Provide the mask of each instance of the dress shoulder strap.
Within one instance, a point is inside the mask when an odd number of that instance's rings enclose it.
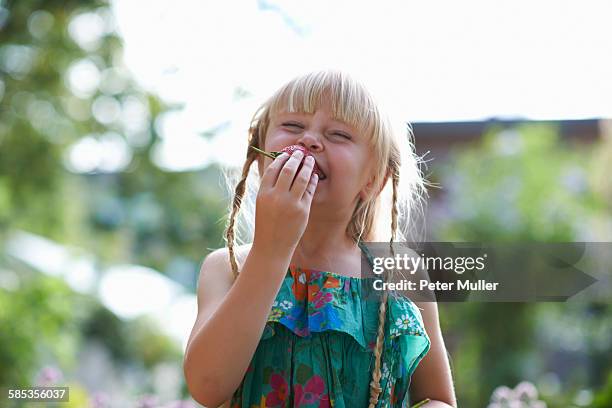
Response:
[[[365,256],[367,258],[368,262],[373,269],[373,257],[372,255],[365,244],[364,245],[363,241],[358,241],[358,245]]]

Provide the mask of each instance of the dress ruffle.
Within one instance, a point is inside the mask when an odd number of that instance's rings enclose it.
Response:
[[[365,350],[373,351],[375,344],[378,325],[378,310],[380,302],[380,294],[373,295],[372,278],[349,277],[328,272],[302,268],[297,266],[291,265],[271,309],[262,337],[262,341],[273,337],[280,324],[298,336],[310,339],[314,333],[329,331],[341,332],[350,336]],[[394,364],[394,373],[396,377],[410,375],[430,348],[430,341],[426,333],[420,312],[414,303],[404,296],[389,294],[387,301],[387,319],[385,323],[385,350],[390,349],[398,364]]]

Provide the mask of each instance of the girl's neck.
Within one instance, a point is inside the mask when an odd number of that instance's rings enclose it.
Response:
[[[348,221],[344,220],[334,220],[330,219],[320,220],[311,216],[307,226],[298,244],[299,247],[307,254],[315,255],[317,253],[354,248],[355,244],[351,238],[347,236],[346,232]]]
[[[349,264],[359,261],[360,250],[357,245],[351,238],[346,235],[346,231],[343,229],[327,227],[319,230],[312,228],[307,228],[295,249],[292,259],[293,264],[320,270],[329,270],[338,271],[345,268]],[[349,265],[348,270],[354,269],[354,265]]]
[[[334,239],[324,238],[320,240],[311,240],[303,238],[298,243],[295,252],[299,252],[304,258],[309,259],[325,254],[331,254],[348,252],[353,250],[358,246],[355,242],[348,238],[340,238]]]

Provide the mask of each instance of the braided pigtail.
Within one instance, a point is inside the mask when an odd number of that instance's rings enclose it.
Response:
[[[374,408],[378,402],[379,396],[382,390],[380,383],[382,373],[381,372],[381,364],[384,341],[384,329],[386,317],[386,307],[388,294],[385,290],[379,309],[379,323],[374,354],[375,354],[375,364],[372,375],[372,380],[370,383],[370,393],[369,408]]]
[[[252,163],[256,160],[257,155],[256,151],[250,148],[252,146],[259,147],[259,128],[255,127],[250,129],[249,145],[247,149],[247,155],[246,160],[243,166],[240,180],[236,185],[233,197],[231,214],[225,236],[229,253],[231,267],[234,281],[238,276],[238,265],[236,259],[234,248],[235,240],[235,225],[237,216],[240,209],[245,192],[247,180]]]
[[[398,206],[397,202],[398,198],[399,174],[397,172],[393,172],[392,177],[392,201],[391,216],[392,214],[391,221],[391,237],[390,242],[391,250],[393,251],[392,245],[395,239],[398,227]]]
[[[381,376],[381,364],[384,341],[384,329],[386,318],[386,309],[388,297],[388,291],[385,291],[383,295],[379,309],[379,321],[375,349],[374,353],[375,357],[375,363],[370,384],[370,393],[369,408],[374,408],[378,402],[379,396],[382,391],[380,384]],[[396,234],[398,222],[398,215],[397,202],[399,179],[399,173],[393,170],[392,175],[392,189],[393,187],[392,204],[391,230],[390,249],[394,254],[393,244]]]

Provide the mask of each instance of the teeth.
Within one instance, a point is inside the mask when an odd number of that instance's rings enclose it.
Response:
[[[317,171],[318,169],[319,179],[322,180],[323,180],[327,178],[326,174],[321,169],[317,164],[315,160],[315,164]]]

